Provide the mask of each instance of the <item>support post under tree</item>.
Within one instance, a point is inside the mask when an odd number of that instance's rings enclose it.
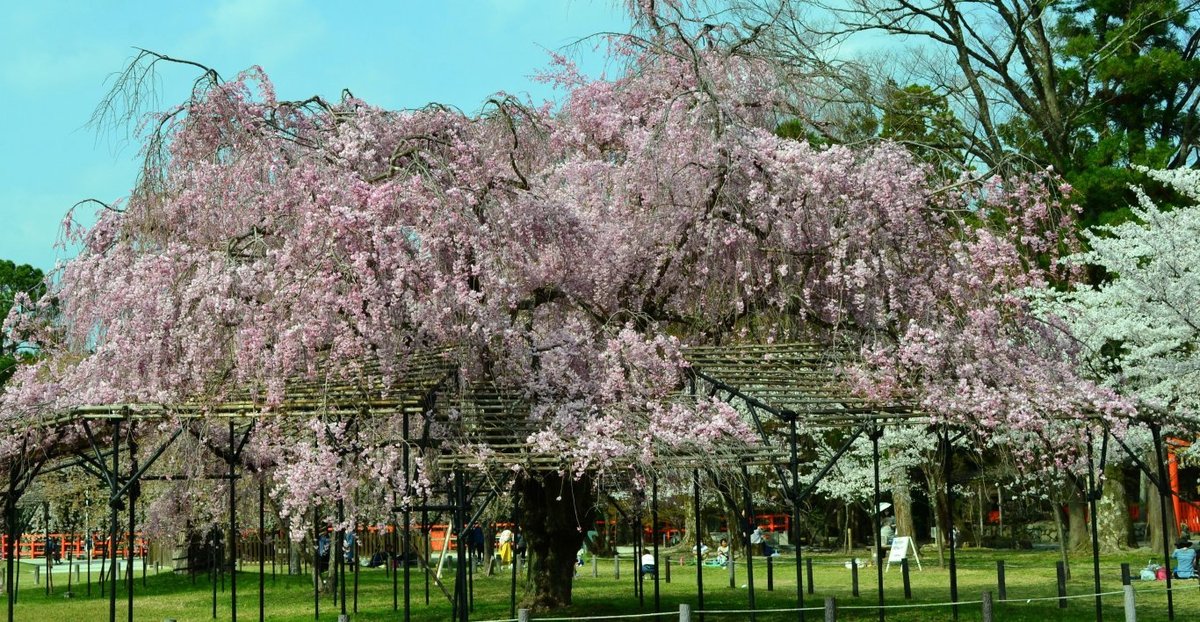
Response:
[[[337,569],[334,579],[334,586],[335,596],[339,598],[340,614],[346,617],[346,592],[344,559],[345,555],[344,543],[345,539],[344,518],[344,501],[339,498],[337,502],[337,518],[339,525],[333,545],[334,552],[331,567]]]
[[[651,510],[653,549],[653,553],[655,560],[654,587],[654,608],[655,612],[661,611],[660,594],[660,581],[659,576],[662,569],[659,557],[658,505],[658,498],[657,475],[652,477],[652,501]],[[669,559],[666,565],[669,566]]]
[[[110,518],[109,551],[106,551],[106,557],[111,557],[111,564],[109,570],[111,574],[109,601],[109,622],[116,622],[116,587],[117,539],[119,515],[118,515],[121,503],[118,494],[118,479],[120,436],[120,420],[116,419],[113,424],[113,439],[112,464],[110,482]]]
[[[702,539],[702,525],[700,495],[700,478],[698,469],[693,469],[693,501],[695,516],[696,535],[695,539],[697,586],[697,609],[703,612],[704,606],[703,572]],[[699,614],[700,622],[703,622],[703,613]]]
[[[46,596],[50,596],[52,587],[52,557],[49,544],[50,540],[49,521],[49,501],[43,502],[43,525],[44,553],[46,572],[45,592]]]
[[[880,462],[879,441],[882,434],[882,428],[876,419],[872,421],[872,435],[873,485],[874,507],[873,520],[874,538],[876,543],[875,552],[875,563],[877,578],[878,618],[880,622],[885,621],[885,606],[883,563],[883,551],[884,543],[881,538],[881,513]]]
[[[138,480],[137,447],[134,435],[134,425],[131,419],[127,432],[131,480],[128,485],[128,496],[129,532],[127,538],[127,618],[128,622],[134,622],[134,587],[135,535],[136,502],[140,492],[140,484]]]
[[[322,580],[320,566],[320,531],[319,511],[317,507],[313,507],[313,533],[314,537],[313,560],[313,584],[314,606],[314,620],[319,620],[320,614],[319,594]]]
[[[1163,445],[1160,426],[1151,422],[1150,427],[1152,434],[1156,462],[1158,471],[1157,482],[1160,504],[1160,513],[1164,559],[1163,566],[1167,568],[1171,567],[1171,530],[1167,516],[1169,508],[1167,471],[1163,454]],[[1173,573],[1169,571],[1166,574],[1166,588],[1168,615],[1168,620],[1175,620],[1173,600],[1172,577]]]
[[[460,619],[465,622],[469,619],[467,585],[467,565],[469,561],[467,555],[466,544],[469,540],[465,509],[466,501],[466,493],[464,477],[461,469],[456,469],[454,473],[455,492],[454,526],[458,529],[458,536],[456,544],[456,556],[457,560],[455,594],[455,607],[459,613]]]
[[[946,526],[950,547],[950,589],[953,619],[957,621],[959,617],[959,611],[957,603],[958,597],[958,587],[956,561],[956,550],[959,538],[954,538],[953,499],[953,486],[951,480],[952,470],[952,445],[948,426],[944,431],[943,442],[944,448],[943,461],[943,475],[945,480],[946,512],[948,525]]]
[[[9,484],[7,493],[5,497],[5,517],[7,538],[4,547],[6,570],[5,578],[6,586],[8,622],[13,622],[14,618],[17,590],[19,585],[15,563],[16,552],[20,550],[17,544],[19,534],[17,508],[17,501],[24,488],[23,479],[28,481],[25,471],[27,454],[28,433],[23,438],[20,454],[17,459],[17,463],[9,469]]]
[[[1088,477],[1087,481],[1088,489],[1089,512],[1093,565],[1096,622],[1103,622],[1103,602],[1101,594],[1101,583],[1097,515],[1097,504],[1099,493],[1096,483],[1094,464],[1093,440],[1092,429],[1088,426],[1086,435],[1088,462]]]
[[[231,604],[231,622],[237,622],[237,592],[236,581],[237,567],[236,563],[237,545],[236,500],[236,476],[235,469],[237,453],[234,424],[232,420],[228,423],[229,443],[228,465],[229,471],[229,532],[226,539],[229,549],[230,586]]]
[[[744,463],[742,466],[744,503],[743,538],[745,553],[748,593],[748,599],[750,611],[750,618],[752,622],[756,619],[755,613],[756,605],[753,565],[753,545],[751,541],[751,535],[756,526],[756,518],[754,514],[748,466]]]
[[[402,452],[404,487],[403,493],[404,503],[402,514],[402,529],[401,562],[403,566],[404,622],[410,622],[411,596],[411,575],[408,561],[411,549],[411,517],[410,500],[411,486],[409,436],[409,412],[405,411],[402,415]]]
[[[516,601],[517,565],[517,558],[514,550],[511,568],[510,601],[510,618],[515,617],[517,612]],[[513,497],[512,520],[513,541],[515,544],[515,539],[520,523],[520,501],[518,493],[514,492]]]
[[[258,526],[260,543],[259,566],[258,598],[259,602],[259,622],[264,622],[265,616],[265,556],[267,548],[266,543],[265,520],[265,474],[260,473],[259,484],[259,517]]]
[[[801,622],[805,621],[804,602],[804,591],[802,555],[802,544],[800,534],[800,499],[799,466],[797,444],[797,415],[793,414],[790,421],[790,458],[789,465],[791,470],[792,486],[791,494],[792,506],[792,531],[795,537],[796,563],[796,584],[798,608],[798,617]]]

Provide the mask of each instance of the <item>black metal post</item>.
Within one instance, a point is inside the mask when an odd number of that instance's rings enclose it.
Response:
[[[19,525],[17,533],[17,549],[15,553],[17,564],[17,572],[15,580],[15,585],[13,594],[14,604],[19,600],[20,579],[19,562],[21,553],[19,544],[22,530]]]
[[[466,488],[463,474],[461,470],[455,470],[454,475],[455,486],[454,495],[455,502],[454,521],[458,531],[458,536],[456,540],[456,557],[455,608],[458,612],[461,620],[465,622],[469,619],[467,585],[467,564],[469,560],[467,556],[467,544],[469,540],[465,509],[466,499]],[[447,538],[451,534],[447,533]]]
[[[424,564],[424,591],[425,605],[428,607],[430,603],[430,574],[429,561],[431,561],[431,556],[429,553],[431,549],[430,542],[428,509],[428,499],[423,496],[422,509],[422,534],[426,556],[426,560]]]
[[[1097,501],[1099,496],[1096,484],[1094,469],[1093,436],[1089,425],[1086,436],[1088,460],[1088,495],[1090,516],[1089,516],[1092,550],[1095,599],[1096,622],[1103,622],[1103,606],[1101,592],[1100,557],[1098,536],[1097,513]]]
[[[906,556],[901,562],[902,576],[904,595],[905,600],[911,600],[912,596],[910,576],[910,567]]]
[[[1164,559],[1163,566],[1169,569],[1171,565],[1171,529],[1168,522],[1168,490],[1169,484],[1167,471],[1163,454],[1163,446],[1160,426],[1151,423],[1151,429],[1158,472],[1157,480],[1160,503],[1160,512]],[[1166,575],[1166,590],[1168,610],[1168,620],[1174,621],[1173,593],[1172,584],[1172,572],[1168,571]]]
[[[958,538],[954,538],[953,497],[953,487],[951,482],[952,466],[952,449],[949,429],[947,428],[944,434],[944,456],[943,473],[945,481],[946,509],[948,538],[950,546],[950,589],[953,618],[956,622],[959,618],[957,569],[956,564],[956,549],[958,545]]]
[[[750,617],[752,622],[756,619],[755,611],[756,607],[753,565],[753,545],[751,541],[751,534],[756,525],[756,519],[753,511],[752,496],[750,486],[750,482],[747,465],[743,463],[742,468],[743,479],[744,515],[743,539],[746,555],[745,554],[748,592],[748,602],[751,613]]]
[[[210,577],[212,592],[212,618],[216,620],[217,614],[217,588],[220,563],[219,558],[221,553],[220,548],[220,536],[215,527],[212,532],[212,543],[210,553]]]
[[[643,574],[641,567],[641,558],[644,548],[644,544],[642,534],[642,522],[639,508],[637,515],[631,524],[632,530],[634,534],[634,565],[635,571],[633,575],[633,583],[635,596],[639,598],[639,608],[644,607],[644,595],[642,587]]]
[[[400,525],[398,521],[393,520],[394,526],[394,531],[392,534],[392,552],[387,561],[388,566],[392,581],[392,591],[393,611],[399,611],[398,602],[398,589],[400,569],[397,563],[397,555],[401,555],[400,559],[407,563],[406,554],[401,541]]]
[[[808,594],[814,594],[813,567],[813,563],[811,558],[807,558],[805,562],[806,564],[806,588]]]
[[[795,538],[797,595],[798,609],[798,617],[801,622],[805,621],[804,602],[804,583],[802,579],[803,558],[802,553],[802,544],[800,534],[800,499],[799,466],[797,446],[797,417],[793,415],[790,422],[790,465],[792,480],[792,489],[791,493],[792,505],[792,532]]]
[[[14,622],[15,590],[15,572],[14,563],[17,534],[17,514],[16,510],[17,484],[20,475],[17,469],[12,469],[9,474],[10,484],[8,493],[5,497],[5,512],[7,537],[4,546],[4,551],[6,567],[7,616],[8,622]]]
[[[467,568],[468,598],[469,599],[468,608],[469,612],[474,612],[474,571],[476,567],[476,562],[473,549],[474,545],[473,541],[474,537],[474,528],[472,527],[468,533],[471,540],[468,544],[468,564]]]
[[[49,516],[49,501],[43,502],[43,527],[44,553],[46,574],[45,589],[45,596],[51,595],[52,573],[52,557],[50,553]]]
[[[662,565],[659,555],[658,508],[658,498],[657,475],[652,477],[652,501],[651,510],[653,549],[653,553],[655,560],[654,587],[654,608],[655,612],[659,612],[661,607],[660,598],[660,584],[659,577]]]
[[[228,465],[229,469],[229,533],[226,539],[229,549],[230,586],[231,602],[231,622],[237,622],[237,592],[236,581],[237,567],[236,563],[237,547],[236,502],[236,479],[235,468],[237,457],[237,442],[235,436],[234,424],[232,420],[228,423],[229,443]]]
[[[696,548],[697,601],[699,610],[704,611],[703,566],[703,561],[701,553],[702,547],[702,527],[703,523],[701,515],[700,490],[700,479],[698,469],[693,469],[693,507],[695,514],[695,522],[696,532],[695,536]],[[703,614],[699,613],[700,622],[703,622]]]
[[[265,474],[260,474],[259,483],[259,525],[258,523],[260,544],[259,567],[259,622],[264,622],[265,616],[265,557],[267,549],[266,543],[265,520]]]
[[[353,586],[353,603],[352,612],[358,614],[359,584],[359,556],[358,552],[359,546],[358,525],[358,521],[356,520],[355,536],[351,544],[350,558],[352,565],[352,571],[354,579]]]
[[[116,573],[117,551],[116,547],[119,519],[118,513],[121,504],[118,495],[118,480],[120,437],[120,419],[113,422],[113,442],[110,497],[109,502],[111,511],[110,518],[110,536],[109,541],[111,551],[106,551],[106,557],[111,556],[111,578],[109,600],[109,622],[116,622]]]
[[[516,568],[517,564],[515,550],[514,552],[511,567],[510,602],[510,618],[517,618],[516,603],[516,591],[517,575]],[[519,504],[520,500],[518,495],[515,492],[513,496],[512,521],[513,540],[515,544],[516,535],[519,528],[520,518]]]
[[[134,423],[130,421],[127,432],[129,449],[130,475],[132,479],[128,487],[129,532],[127,538],[127,606],[128,610],[127,617],[128,622],[133,622],[134,614],[134,585],[135,535],[136,501],[140,490],[140,486],[136,478],[138,473],[136,454],[137,447],[134,437]]]
[[[997,570],[998,596],[1000,601],[1004,601],[1007,600],[1006,584],[1005,563],[1003,560],[996,560]]]
[[[314,590],[314,620],[319,620],[320,605],[319,604],[319,594],[322,581],[321,577],[320,562],[320,546],[321,528],[318,508],[314,506],[313,513],[314,540],[313,559],[313,570],[314,576],[313,580]]]
[[[402,427],[402,435],[403,439],[402,452],[404,487],[403,493],[404,503],[402,514],[403,526],[401,552],[401,562],[403,566],[404,617],[404,622],[410,622],[411,588],[411,577],[409,563],[409,557],[411,549],[411,513],[409,496],[411,492],[409,434],[409,414],[406,410],[403,414]],[[395,596],[393,602],[395,608]],[[512,616],[515,617],[515,610]]]
[[[344,504],[343,500],[339,498],[337,502],[337,518],[339,523],[339,527],[336,533],[337,538],[334,544],[334,556],[333,565],[338,568],[336,577],[335,590],[340,590],[340,612],[343,616],[347,614],[346,601],[346,588],[344,558],[345,554],[344,543],[345,538],[344,517]]]
[[[879,425],[877,420],[873,420],[871,437],[872,443],[874,508],[873,519],[874,539],[876,543],[875,552],[875,561],[877,580],[878,618],[880,622],[885,620],[885,604],[883,562],[883,548],[885,544],[881,538],[881,511],[880,462],[879,441],[882,435],[882,429]]]

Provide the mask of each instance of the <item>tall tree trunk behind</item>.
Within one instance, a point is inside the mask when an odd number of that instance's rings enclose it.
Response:
[[[590,479],[575,480],[552,472],[521,481],[522,529],[527,547],[529,589],[523,601],[524,605],[535,610],[552,610],[570,605],[576,554],[582,543],[587,527],[593,524],[594,496]]]
[[[1064,565],[1065,573],[1067,579],[1071,579],[1071,569],[1067,543],[1066,530],[1064,526],[1065,521],[1061,507],[1061,502],[1057,500],[1051,500],[1051,508],[1058,536],[1059,547],[1062,561]]]
[[[1168,495],[1166,507],[1168,531],[1164,536],[1162,532],[1162,525],[1161,514],[1163,510],[1158,489],[1143,476],[1143,487],[1146,492],[1147,501],[1146,505],[1147,509],[1146,516],[1147,523],[1146,530],[1150,548],[1156,553],[1163,551],[1164,537],[1169,542],[1174,540],[1177,536],[1178,525],[1174,516],[1173,506]],[[1154,463],[1150,463],[1152,469]]]
[[[1087,505],[1079,494],[1073,494],[1067,502],[1068,532],[1067,545],[1068,551],[1085,551],[1090,550],[1090,533],[1087,514],[1088,510]]]
[[[1104,471],[1104,479],[1103,494],[1097,503],[1097,525],[1100,550],[1109,553],[1136,547],[1133,537],[1132,523],[1128,509],[1128,496],[1124,482],[1124,470],[1121,466],[1109,464]]]
[[[895,475],[892,482],[892,491],[894,515],[896,520],[896,535],[912,537],[916,536],[913,515],[912,489],[906,473]]]
[[[939,562],[940,567],[947,567],[946,552],[946,547],[949,542],[950,532],[952,525],[948,502],[945,492],[945,486],[938,472],[942,467],[938,465],[931,465],[926,470],[926,478],[929,488],[929,499],[934,511],[936,522],[937,538],[936,538]]]

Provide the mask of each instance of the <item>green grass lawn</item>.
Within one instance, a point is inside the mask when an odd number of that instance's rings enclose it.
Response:
[[[1056,596],[1055,554],[1046,552],[965,550],[959,556],[959,600],[978,601],[983,591],[996,591],[996,559],[1006,560],[1008,602],[996,604],[998,621],[1094,620],[1094,598],[1073,598],[1064,610],[1053,600],[1036,600]],[[169,618],[181,621],[212,620],[212,585],[202,573],[194,583],[188,576],[165,573],[149,577],[145,588],[139,575],[135,585],[135,620],[159,622]],[[631,560],[623,560],[621,580],[614,579],[612,559],[600,559],[598,578],[592,578],[590,561],[574,582],[574,604],[570,609],[544,615],[557,617],[617,615],[653,611],[653,580],[646,580],[643,605],[634,594]],[[55,593],[47,597],[44,584],[35,586],[32,565],[23,564],[16,616],[18,620],[90,621],[107,619],[108,603],[94,583],[90,598],[83,585],[74,585],[74,598],[65,598],[66,576],[56,575]],[[851,595],[851,571],[844,567],[846,556],[816,555],[814,559],[814,595],[806,595],[806,606],[821,607],[826,596],[835,596],[840,607],[838,620],[875,620],[876,612],[869,607],[877,602],[875,567],[860,568],[860,597]],[[267,576],[265,595],[267,620],[313,621],[313,596],[309,577]],[[913,600],[904,600],[900,569],[894,566],[885,576],[885,596],[888,606],[939,603],[949,601],[949,573],[933,560],[925,560],[924,571],[911,570]],[[392,610],[392,584],[383,569],[359,569],[358,613],[353,620],[401,620]],[[795,557],[776,558],[773,591],[767,591],[766,570],[760,559],[755,566],[756,604],[759,609],[796,607]],[[749,592],[743,566],[737,566],[736,587],[729,588],[727,569],[704,568],[705,610],[740,610],[748,608]],[[508,574],[494,577],[476,576],[473,620],[508,618]],[[695,566],[673,566],[671,583],[660,580],[661,609],[674,612],[683,601],[696,607]],[[424,575],[414,568],[412,579],[413,620],[447,620],[451,612],[446,598],[436,586],[430,586],[430,604],[425,606]],[[1139,620],[1167,620],[1164,582],[1137,582]],[[248,563],[238,575],[238,619],[258,620],[258,575]],[[1137,570],[1150,556],[1149,552],[1102,558],[1102,591],[1120,592],[1120,562],[1127,561]],[[1200,609],[1200,588],[1195,580],[1176,583],[1175,608],[1178,619],[1193,618]],[[949,607],[937,606],[888,610],[887,620],[925,622],[953,619]],[[1090,555],[1072,558],[1073,577],[1068,584],[1068,595],[1091,594],[1093,588]],[[1105,620],[1123,620],[1123,600],[1119,594],[1104,597]],[[228,576],[223,588],[218,584],[216,619],[231,618]],[[320,620],[336,620],[340,609],[324,594],[320,604]],[[961,605],[959,620],[981,620],[979,604]],[[746,613],[706,615],[707,620],[748,620]],[[118,590],[118,619],[126,620],[126,594],[123,587]],[[796,613],[757,615],[758,620],[796,620]],[[348,613],[353,609],[353,581],[348,581]],[[453,571],[447,572],[447,589],[452,589]],[[822,620],[820,612],[808,614],[808,620]]]

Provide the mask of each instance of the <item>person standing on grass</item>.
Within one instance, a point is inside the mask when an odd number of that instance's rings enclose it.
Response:
[[[655,576],[656,574],[656,559],[652,552],[646,552],[641,557],[641,570],[643,575],[648,574]]]
[[[513,533],[510,529],[506,528],[500,532],[498,538],[499,554],[502,564],[507,566],[513,563]]]
[[[472,557],[476,563],[483,563],[485,544],[485,534],[480,524],[475,523],[469,533],[469,549]]]

